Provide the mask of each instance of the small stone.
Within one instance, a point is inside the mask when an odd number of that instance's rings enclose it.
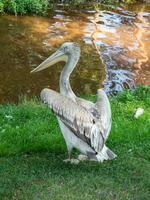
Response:
[[[138,119],[140,116],[144,114],[144,109],[143,108],[139,108],[135,111],[134,118]]]

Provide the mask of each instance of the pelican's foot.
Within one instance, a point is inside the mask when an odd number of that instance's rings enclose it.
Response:
[[[66,163],[71,162],[71,159],[66,159],[62,161]]]
[[[75,165],[79,164],[80,161],[77,159],[64,159],[66,160],[62,160],[66,163],[70,162],[71,164],[75,164]]]
[[[80,161],[77,159],[71,159],[70,163],[71,161],[71,165],[72,164],[76,165],[79,164]]]
[[[88,160],[88,156],[86,155],[80,154],[78,157],[79,162],[80,161],[84,161]]]

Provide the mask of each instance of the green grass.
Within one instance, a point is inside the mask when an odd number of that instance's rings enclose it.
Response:
[[[50,5],[48,0],[0,0],[0,13],[8,13],[16,15],[20,14],[23,15],[28,14],[45,15],[52,4],[52,1]]]
[[[0,193],[0,199],[17,199],[35,200],[39,199],[44,200],[64,200],[68,199],[73,200],[91,199],[106,200],[150,200],[150,88],[146,87],[141,87],[133,91],[126,91],[117,96],[110,99],[112,108],[113,118],[113,127],[109,138],[107,144],[118,156],[116,160],[101,163],[91,162],[83,162],[76,166],[62,161],[67,157],[66,147],[60,131],[55,117],[48,108],[36,101],[25,102],[18,105],[1,105],[0,108]],[[133,113],[138,106],[144,108],[145,112],[139,119],[133,119]],[[87,98],[95,101],[95,96],[91,96]],[[73,155],[75,157],[78,153],[75,151]]]

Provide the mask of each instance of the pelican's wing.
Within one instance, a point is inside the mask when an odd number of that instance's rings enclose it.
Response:
[[[103,89],[99,89],[97,92],[97,100],[95,104],[95,108],[93,109],[93,113],[99,120],[99,121],[101,124],[103,128],[103,135],[106,141],[106,139],[107,139],[111,129],[112,120],[111,115],[111,108],[109,100],[104,90]]]
[[[92,102],[85,99],[84,99],[77,97],[76,100],[77,98],[77,103],[78,103],[82,106],[87,110],[90,112],[95,108],[95,104]]]
[[[52,90],[48,89],[44,89],[41,93],[41,98],[54,112],[69,129],[78,137],[89,145],[97,152],[98,152],[103,148],[104,142],[104,138],[101,131],[100,125],[97,121],[96,123],[94,116],[82,106],[68,98]]]
[[[81,98],[77,98],[77,102],[90,112],[96,119],[101,125],[101,132],[102,132],[105,139],[106,140],[110,132],[111,128],[111,121],[112,123],[111,116],[111,109],[109,101],[107,96],[105,92],[101,89],[100,88],[97,92],[97,98],[96,103],[93,103],[87,100]]]

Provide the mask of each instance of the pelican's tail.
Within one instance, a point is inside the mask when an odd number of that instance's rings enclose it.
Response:
[[[102,152],[100,152],[96,155],[97,159],[99,162],[103,162],[105,160],[112,160],[116,158],[118,156],[116,154],[111,151],[108,147],[107,148],[105,144],[103,148],[101,151]]]

